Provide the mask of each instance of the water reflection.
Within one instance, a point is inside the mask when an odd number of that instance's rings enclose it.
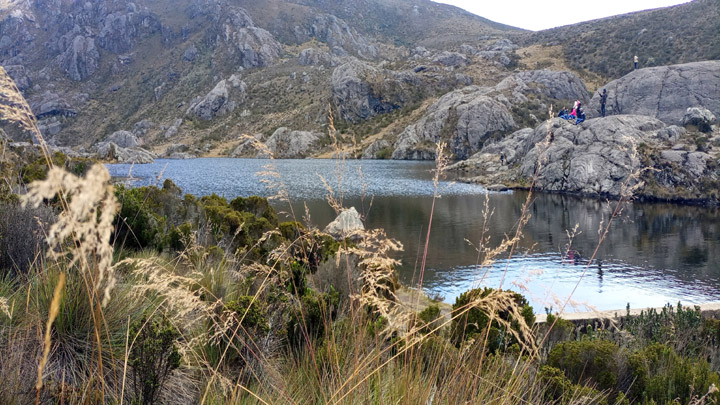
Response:
[[[523,192],[489,194],[489,207],[493,214],[485,221],[486,200],[481,187],[457,183],[442,182],[442,197],[436,202],[423,287],[443,295],[448,303],[466,289],[480,285],[495,287],[501,285],[518,290],[530,297],[537,312],[551,306],[555,308],[575,289],[574,299],[601,309],[621,309],[629,302],[634,307],[660,306],[668,302],[700,303],[717,300],[720,284],[720,235],[718,209],[667,204],[628,204],[612,223],[605,241],[598,248],[599,233],[607,224],[616,207],[616,202],[552,194],[535,194],[529,212],[531,217],[524,229],[518,248],[510,259],[506,254],[491,266],[480,267],[481,258],[475,248],[487,236],[494,247],[507,235],[514,235],[527,194]],[[354,206],[366,216],[366,226],[385,228],[389,236],[401,241],[406,249],[399,255],[403,265],[398,269],[401,282],[412,285],[417,281],[432,202],[431,164],[423,162],[348,161],[343,169],[344,206]],[[268,161],[239,159],[199,159],[188,161],[159,161],[154,165],[134,166],[133,173],[138,185],[161,182],[163,178],[171,178],[186,192],[201,195],[216,193],[228,197],[273,194],[255,174],[263,170]],[[275,203],[279,211],[304,213],[307,205],[313,223],[322,228],[336,216],[324,199],[327,191],[319,180],[321,175],[334,185],[338,166],[332,161],[322,160],[272,161],[293,203],[292,209],[285,203]],[[128,165],[108,165],[114,177],[127,175]],[[357,174],[362,167],[363,176]]]

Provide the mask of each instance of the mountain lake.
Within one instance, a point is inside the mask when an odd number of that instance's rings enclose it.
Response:
[[[453,304],[458,295],[471,288],[483,286],[516,290],[526,296],[538,314],[549,308],[557,312],[570,297],[566,311],[623,310],[629,304],[631,308],[658,307],[668,303],[690,305],[717,301],[720,290],[720,215],[717,208],[658,203],[627,202],[619,216],[612,221],[607,236],[599,247],[600,232],[607,224],[618,202],[566,195],[533,193],[529,209],[530,219],[524,227],[522,238],[511,257],[507,252],[498,256],[492,265],[480,266],[477,247],[483,239],[488,247],[495,247],[507,236],[514,236],[528,192],[488,192],[481,186],[443,180],[438,183],[437,192],[433,182],[434,162],[371,160],[283,160],[203,158],[187,160],[158,159],[155,163],[143,165],[108,164],[111,175],[132,186],[161,185],[164,179],[171,179],[186,193],[202,196],[215,193],[230,200],[236,197],[287,195],[286,199],[273,199],[273,205],[280,214],[303,222],[307,206],[312,224],[322,229],[337,216],[326,200],[329,186],[346,207],[354,206],[365,218],[366,228],[384,228],[389,236],[401,242],[405,249],[393,256],[403,262],[397,270],[400,282],[411,287],[418,284],[423,252],[435,194],[440,195],[435,201],[422,288],[432,296]],[[492,214],[485,216],[487,203]],[[589,262],[596,249],[595,259]]]

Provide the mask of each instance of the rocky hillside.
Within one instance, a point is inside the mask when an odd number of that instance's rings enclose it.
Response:
[[[692,57],[672,50],[670,60],[711,58],[717,42],[703,34],[713,22],[713,1],[697,0],[685,6],[636,14],[533,34],[492,22],[459,9],[425,0],[113,0],[70,2],[58,0],[10,0],[0,4],[0,63],[16,82],[38,117],[40,128],[51,145],[72,147],[73,153],[139,163],[159,157],[188,158],[199,156],[257,156],[300,157],[317,156],[330,151],[328,117],[332,114],[340,143],[355,145],[352,154],[369,158],[434,159],[431,145],[440,140],[449,141],[455,158],[464,160],[491,142],[522,128],[534,127],[548,116],[548,107],[592,99],[585,83],[589,69],[600,73],[595,82],[607,83],[616,72],[578,64],[572,56],[575,43],[567,38],[581,37],[594,44],[596,34],[610,39],[613,47],[625,40],[616,35],[647,25],[646,37],[661,38],[648,21],[671,15],[674,21],[663,28],[678,43],[697,44]],[[552,64],[532,62],[524,56],[545,48],[562,50]],[[594,61],[625,57],[598,51],[582,54]],[[13,141],[29,141],[31,136],[3,125]],[[636,101],[610,97],[614,106],[637,105]],[[622,83],[616,84],[611,94],[626,94]],[[683,24],[693,17],[695,24]]]
[[[639,67],[650,67],[686,63],[707,60],[720,59],[720,42],[718,38],[720,31],[720,3],[716,0],[695,0],[688,3],[672,7],[640,12],[561,27],[529,34],[525,38],[525,44],[562,45],[564,55],[570,67],[576,70],[587,70],[609,78],[619,78],[632,70],[634,54],[639,57]]]

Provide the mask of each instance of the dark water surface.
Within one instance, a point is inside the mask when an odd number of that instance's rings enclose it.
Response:
[[[441,198],[436,200],[423,284],[426,290],[444,296],[445,301],[452,303],[457,295],[474,286],[504,287],[520,291],[531,300],[537,313],[547,306],[557,310],[575,288],[572,300],[602,310],[656,306],[672,303],[696,304],[720,300],[720,215],[717,209],[667,204],[627,204],[620,218],[615,219],[593,262],[587,265],[599,241],[598,229],[606,223],[617,203],[569,196],[536,194],[530,207],[531,218],[524,229],[522,240],[511,258],[505,253],[490,267],[479,267],[476,247],[482,237],[486,201],[485,190],[480,186],[444,181],[439,184]],[[434,190],[431,171],[434,163],[397,161],[346,161],[343,165],[331,160],[274,160],[210,158],[189,160],[160,160],[148,165],[123,165],[107,165],[113,177],[133,176],[132,185],[160,184],[169,177],[185,192],[200,195],[215,193],[231,199],[238,196],[287,194],[298,217],[302,216],[307,205],[313,223],[321,228],[334,219],[334,212],[324,200],[328,192],[320,176],[336,191],[342,190],[344,207],[354,206],[366,216],[366,228],[385,228],[389,236],[402,242],[406,250],[397,255],[404,263],[398,271],[402,283],[412,285],[418,281],[423,246],[429,222]],[[523,192],[489,193],[488,202],[493,213],[486,223],[489,246],[497,246],[505,235],[513,235],[527,194]],[[289,203],[278,201],[273,204],[279,211],[290,212]],[[577,226],[577,231],[570,247],[568,234]],[[277,172],[277,177],[260,172]],[[338,172],[343,179],[338,188]],[[586,310],[582,305],[575,310]]]

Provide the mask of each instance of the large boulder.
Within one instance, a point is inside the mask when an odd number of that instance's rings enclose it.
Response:
[[[321,66],[332,67],[337,66],[337,58],[330,54],[316,48],[308,48],[301,51],[298,57],[298,64],[305,66]]]
[[[441,141],[448,141],[449,152],[457,159],[466,159],[481,149],[485,141],[495,134],[504,134],[513,129],[516,125],[508,109],[501,103],[486,95],[486,89],[475,86],[470,86],[465,88],[448,93],[427,109],[427,113],[417,122],[407,127],[399,136],[394,146],[393,159],[411,159],[430,160],[435,159],[435,144]]]
[[[111,13],[105,17],[103,24],[98,35],[98,43],[100,47],[116,54],[121,54],[130,51],[134,44],[134,40],[138,32],[133,20],[133,13]]]
[[[682,142],[686,135],[678,127],[668,127],[660,120],[648,116],[620,115],[587,120],[578,126],[558,117],[535,128],[518,131],[501,140],[488,145],[481,151],[466,161],[453,165],[448,169],[463,172],[475,182],[493,184],[529,185],[536,174],[535,187],[540,190],[617,197],[631,191],[637,197],[668,200],[717,201],[716,189],[720,184],[720,172],[715,158],[700,150],[677,150],[667,134],[672,133]],[[500,159],[501,153],[505,159],[505,166]]]
[[[470,63],[470,59],[462,53],[454,52],[444,51],[433,58],[433,62],[444,65],[445,66],[457,68],[466,66]]]
[[[360,215],[354,207],[342,211],[336,218],[336,219],[326,226],[324,232],[329,234],[339,240],[343,239],[347,237],[351,237],[359,232],[363,232],[365,228]]]
[[[638,69],[623,77],[605,85],[608,95],[606,106],[607,114],[634,114],[655,117],[668,124],[680,125],[688,108],[693,107],[705,108],[716,116],[720,115],[720,92],[717,87],[720,82],[720,61],[707,61],[684,64]],[[586,111],[589,117],[596,117],[600,115],[600,88],[590,102]]]
[[[105,142],[112,143],[121,148],[132,148],[137,147],[141,145],[141,143],[136,135],[129,131],[124,131],[120,130],[113,133]]]
[[[288,128],[282,127],[276,130],[265,143],[269,152],[275,158],[287,159],[300,158],[306,158],[318,150],[320,140],[324,137],[321,133],[292,130]],[[258,157],[267,157],[266,152],[262,151],[258,154]]]
[[[392,144],[386,140],[381,139],[373,142],[365,149],[362,155],[362,159],[386,159],[391,156],[392,150]]]
[[[354,123],[370,118],[374,116],[391,112],[400,108],[411,100],[413,96],[413,90],[421,86],[420,78],[412,72],[397,72],[379,69],[355,59],[349,62],[339,66],[334,70],[331,81],[333,102],[337,107],[341,118]]]
[[[233,111],[236,105],[232,100],[230,100],[227,80],[221,80],[205,97],[194,103],[189,107],[186,113],[188,115],[194,116],[203,120],[210,120],[218,116],[221,116]]]
[[[97,159],[116,161],[119,163],[127,163],[140,164],[153,163],[156,156],[152,153],[139,147],[129,148],[122,148],[112,142],[105,142],[100,144],[96,148],[96,155]]]
[[[77,115],[77,110],[71,106],[69,102],[64,98],[53,92],[47,91],[32,98],[30,102],[30,106],[37,118],[40,119],[51,116],[65,116],[65,117]]]
[[[711,132],[711,127],[715,122],[716,118],[711,111],[704,108],[691,107],[686,110],[684,117],[683,115],[682,124],[684,126],[691,125],[695,126],[702,132]]]
[[[100,56],[93,38],[87,38],[81,35],[77,35],[73,40],[69,47],[58,57],[58,62],[60,67],[72,80],[79,81],[83,80],[89,77],[97,70]]]
[[[494,90],[508,95],[514,103],[524,102],[528,101],[528,96],[532,94],[540,98],[558,100],[579,100],[584,103],[587,101],[589,94],[584,84],[580,78],[572,72],[562,71],[552,71],[543,69],[516,73],[504,79],[494,87]]]
[[[346,51],[364,59],[374,59],[378,57],[378,52],[377,48],[355,30],[348,25],[345,21],[333,15],[318,15],[307,32],[297,33],[303,36],[309,36],[327,44],[336,53],[341,54]],[[306,38],[299,38],[299,42],[305,42]]]

